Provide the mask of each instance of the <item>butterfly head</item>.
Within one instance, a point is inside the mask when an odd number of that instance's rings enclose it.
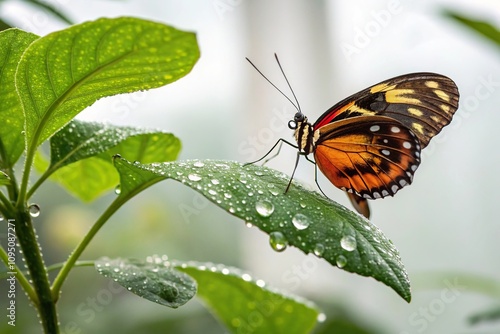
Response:
[[[294,130],[294,136],[298,146],[300,152],[302,152],[306,155],[314,151],[314,145],[316,141],[319,134],[315,132],[312,125],[308,121],[307,117],[300,111],[295,114],[294,119],[289,121],[288,126],[290,129]]]

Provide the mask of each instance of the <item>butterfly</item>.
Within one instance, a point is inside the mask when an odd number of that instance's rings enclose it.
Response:
[[[275,53],[275,58],[296,101],[297,106],[247,59],[258,72],[295,106],[297,112],[288,124],[289,129],[294,130],[295,145],[283,139],[279,140],[265,156],[253,163],[263,160],[278,144],[286,143],[298,149],[296,164],[286,191],[289,189],[300,155],[305,155],[308,160],[314,163],[332,184],[346,192],[355,209],[367,218],[371,215],[367,199],[377,199],[395,195],[400,189],[412,183],[414,174],[421,162],[421,151],[437,133],[452,120],[453,115],[458,108],[459,94],[456,84],[449,78],[440,74],[423,72],[402,75],[381,82],[350,96],[339,102],[326,111],[312,124],[304,114]],[[308,158],[309,153],[314,155],[314,162]]]

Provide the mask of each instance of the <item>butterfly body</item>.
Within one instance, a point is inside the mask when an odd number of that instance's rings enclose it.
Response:
[[[402,188],[412,183],[414,174],[420,163],[421,151],[440,130],[449,123],[458,107],[459,94],[457,86],[450,78],[439,74],[422,72],[408,74],[392,78],[379,83],[350,96],[331,107],[312,124],[301,111],[297,101],[296,107],[298,111],[288,125],[293,130],[299,155],[313,154],[317,166],[332,184],[346,192],[357,211],[369,218],[369,208],[366,199],[376,199],[394,195]]]

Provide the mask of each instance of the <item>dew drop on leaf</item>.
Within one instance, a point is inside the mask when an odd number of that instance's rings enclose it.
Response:
[[[326,319],[327,317],[325,313],[319,313],[317,317],[317,321],[321,323],[323,323]]]
[[[38,204],[31,204],[28,209],[29,213],[31,217],[38,217],[40,214],[40,208]]]
[[[277,232],[271,232],[269,235],[270,239],[269,240],[271,246],[275,251],[280,252],[285,250],[287,246],[288,241],[284,235],[280,232],[276,231]]]
[[[201,180],[202,179],[201,176],[200,176],[197,174],[189,174],[188,177],[189,180],[196,182]]]
[[[325,246],[323,244],[319,243],[317,244],[316,244],[313,250],[313,252],[317,257],[321,257],[323,254],[325,250]]]
[[[200,161],[198,161],[194,163],[193,166],[196,167],[200,168],[205,166],[206,165],[202,162]]]
[[[336,259],[336,263],[339,268],[344,268],[347,263],[347,259],[342,255],[338,255]]]
[[[260,201],[256,202],[255,208],[258,214],[263,217],[269,217],[274,211],[274,205],[268,201],[264,200],[262,201]]]
[[[356,239],[352,236],[348,235],[341,238],[343,239],[340,240],[340,244],[343,249],[350,252],[355,250],[357,246]]]
[[[308,217],[303,214],[299,213],[298,213],[292,218],[292,222],[295,228],[299,230],[303,230],[310,226],[310,221]]]
[[[115,194],[118,195],[121,193],[121,186],[119,185],[117,185],[114,190]]]

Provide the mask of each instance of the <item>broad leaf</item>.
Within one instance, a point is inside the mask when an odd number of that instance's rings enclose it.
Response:
[[[32,150],[66,124],[81,111],[102,97],[159,87],[179,79],[190,71],[199,57],[199,52],[194,34],[181,31],[162,24],[134,18],[124,18],[112,19],[105,18],[73,26],[64,30],[52,33],[33,42],[23,55],[16,76],[17,89],[23,105],[26,122],[26,133],[27,147]]]
[[[121,191],[120,196],[131,197],[153,184],[169,178],[179,181],[199,192],[218,206],[269,234],[271,244],[275,250],[282,250],[288,246],[294,246],[306,253],[311,253],[344,270],[377,279],[392,288],[407,301],[411,300],[410,284],[398,252],[393,245],[378,228],[363,217],[320,195],[295,184],[284,194],[289,178],[283,174],[268,168],[252,165],[244,166],[240,163],[223,161],[186,161],[146,165],[131,163],[117,156],[113,161],[120,174]]]
[[[59,183],[71,193],[84,201],[90,201],[116,187],[119,183],[119,177],[111,162],[111,156],[118,153],[132,160],[145,163],[171,161],[176,159],[180,151],[181,145],[179,139],[172,134],[149,129],[108,125],[97,123],[77,121],[73,121],[51,138],[51,159],[50,166],[43,162],[43,158],[39,154],[35,161],[35,168],[46,176],[51,175],[51,179]],[[83,185],[81,179],[85,180]]]
[[[262,280],[255,280],[248,274],[234,268],[208,263],[197,263],[193,262],[179,263],[173,263],[180,270],[188,274],[196,280],[198,285],[198,294],[225,325],[234,333],[242,333],[265,334],[270,333],[277,334],[281,333],[292,334],[310,333],[317,322],[319,310],[309,302],[294,296],[289,296],[268,288]]]
[[[39,36],[16,29],[10,29],[0,33],[0,116],[0,121],[2,125],[0,128],[0,160],[1,167],[12,167],[21,155],[24,149],[23,120],[24,118],[21,104],[16,92],[15,83],[15,73],[17,65],[24,50]]]
[[[196,293],[196,283],[191,277],[170,267],[163,266],[163,265],[128,259],[113,259],[103,258],[95,262],[95,267],[100,274],[114,280],[129,291],[141,297],[156,303],[173,308],[181,306],[194,297]]]

